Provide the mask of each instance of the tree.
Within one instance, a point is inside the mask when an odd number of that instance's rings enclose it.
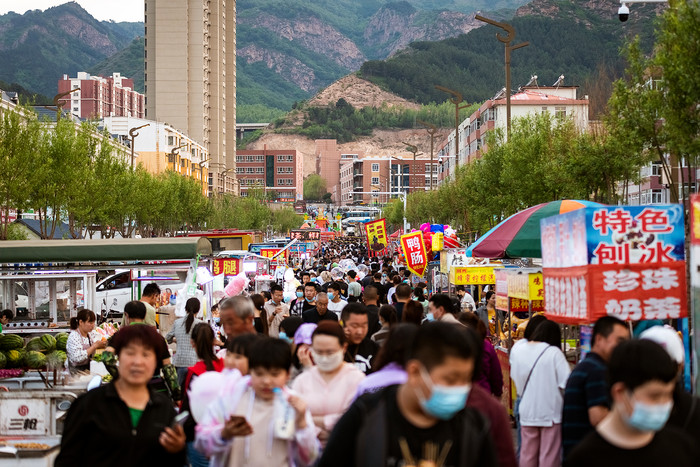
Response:
[[[304,199],[316,201],[321,200],[327,191],[326,182],[327,181],[317,174],[310,174],[304,181],[303,189]]]
[[[272,225],[275,232],[285,235],[292,229],[297,228],[303,223],[303,216],[300,215],[292,208],[287,207],[282,209],[272,211]]]

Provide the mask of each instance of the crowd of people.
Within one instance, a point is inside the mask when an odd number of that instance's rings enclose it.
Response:
[[[165,338],[147,322],[146,306],[129,303],[125,325],[108,344],[119,360],[115,380],[80,397],[68,412],[57,465],[126,465],[299,466],[550,466],[617,465],[654,466],[671,461],[674,466],[693,466],[700,453],[693,439],[700,435],[700,407],[679,381],[685,354],[679,335],[669,327],[655,326],[631,340],[629,324],[612,317],[601,318],[594,326],[590,352],[573,369],[563,353],[560,325],[535,314],[510,352],[510,374],[517,392],[514,410],[516,434],[502,402],[505,380],[493,345],[495,309],[491,292],[480,302],[461,286],[454,296],[442,293],[428,295],[426,286],[399,264],[397,256],[371,258],[363,245],[343,239],[324,245],[319,255],[301,263],[295,273],[299,283],[294,297],[286,296],[282,284],[273,284],[267,293],[229,297],[218,303],[211,323],[198,320],[199,301],[186,302],[186,316],[178,319]],[[89,338],[95,315],[83,314],[77,318],[72,365],[83,366],[95,349]],[[163,366],[174,366],[182,396],[177,401],[151,384]],[[87,447],[106,442],[124,456],[116,460]],[[177,344],[172,362],[165,341]]]

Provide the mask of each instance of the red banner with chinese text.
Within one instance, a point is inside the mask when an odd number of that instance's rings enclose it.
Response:
[[[417,231],[401,236],[400,241],[406,261],[406,267],[413,273],[419,276],[423,276],[427,267],[427,262],[428,262],[426,250],[423,240],[423,234],[421,231]]]
[[[686,289],[685,261],[672,261],[661,264],[593,265],[564,268],[546,268],[544,272],[545,276],[545,294],[546,316],[554,321],[573,324],[593,323],[599,318],[605,316],[614,316],[627,321],[682,318],[688,316]]]
[[[236,258],[226,258],[222,259],[212,259],[212,274],[215,276],[222,274],[229,276],[233,276],[237,275],[240,271],[240,259]]]

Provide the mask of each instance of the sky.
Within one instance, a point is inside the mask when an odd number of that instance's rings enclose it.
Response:
[[[144,18],[144,0],[76,0],[79,4],[95,18],[102,21],[114,20],[116,22],[142,22]],[[29,10],[39,9],[42,10],[68,2],[68,0],[0,0],[0,16],[12,11],[22,14]]]

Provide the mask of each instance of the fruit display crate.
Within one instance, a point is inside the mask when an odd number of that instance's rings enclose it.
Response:
[[[9,436],[7,437],[0,437],[0,467],[45,467],[52,466],[60,448],[60,436]]]

